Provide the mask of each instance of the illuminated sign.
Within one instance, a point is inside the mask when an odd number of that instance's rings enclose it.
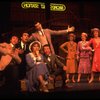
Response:
[[[21,5],[21,7],[25,9],[34,8],[38,8],[45,9],[45,3],[39,2],[22,2]],[[66,10],[66,6],[63,4],[50,3],[50,10],[53,11],[65,11]]]

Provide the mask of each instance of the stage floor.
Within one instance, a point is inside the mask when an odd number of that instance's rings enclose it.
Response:
[[[87,99],[87,98],[91,99],[95,98],[93,99],[97,99],[99,98],[100,100],[100,81],[97,80],[99,79],[95,79],[92,83],[89,84],[87,80],[86,82],[86,79],[82,79],[81,82],[77,83],[78,82],[72,83],[73,82],[67,83],[67,87],[66,85],[62,87],[56,88],[47,93],[39,92],[29,93],[31,92],[20,92],[22,91],[16,92],[16,90],[13,94],[10,90],[11,89],[8,89],[0,88],[0,98],[19,98],[17,99],[24,98],[24,99],[28,98],[26,99],[31,98],[38,98],[36,99],[40,98],[39,99],[43,98],[48,99],[48,98],[52,98],[52,99],[56,98],[60,99],[58,98],[65,99],[63,98],[67,99],[68,98],[73,99],[78,98],[82,99],[83,98]]]
[[[61,88],[57,88],[52,92],[59,91],[85,91],[96,90],[100,90],[100,81],[95,81],[91,83],[85,82],[86,81],[82,82],[76,83],[78,82],[74,83],[67,83],[67,87],[65,86]]]

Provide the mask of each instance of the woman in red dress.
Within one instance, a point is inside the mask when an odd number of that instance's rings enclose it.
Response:
[[[94,53],[92,66],[91,79],[90,77],[89,83],[93,82],[94,78],[94,73],[96,72],[100,72],[100,36],[99,38],[100,34],[100,30],[98,28],[95,28],[91,29],[92,34],[93,32],[94,38],[90,39],[89,44],[89,45],[92,44]],[[100,80],[100,74],[99,76],[99,82]]]

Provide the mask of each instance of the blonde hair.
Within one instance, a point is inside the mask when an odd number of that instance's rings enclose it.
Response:
[[[82,31],[81,37],[83,35],[87,38],[88,37],[87,33],[83,32]]]

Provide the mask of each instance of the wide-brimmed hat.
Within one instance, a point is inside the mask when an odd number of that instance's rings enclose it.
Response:
[[[41,48],[41,43],[38,41],[33,41],[29,46],[29,50],[31,51],[33,50],[31,50],[33,45],[36,44],[40,45],[39,46],[39,51]]]
[[[100,32],[99,28],[94,28],[90,30],[92,31],[91,32],[97,31]]]

